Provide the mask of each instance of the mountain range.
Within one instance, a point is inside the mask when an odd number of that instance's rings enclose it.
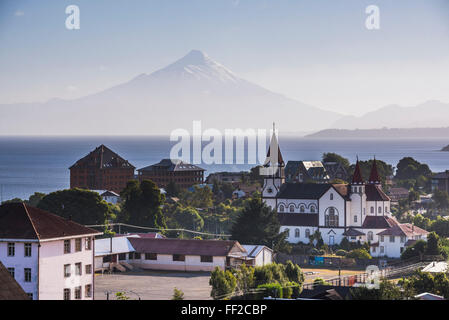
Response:
[[[243,79],[199,50],[192,50],[186,56],[167,66],[150,74],[142,74],[124,83],[94,94],[71,100],[53,99],[43,103],[0,104],[0,135],[48,134],[87,135],[134,134],[138,135],[155,134],[168,135],[173,129],[182,128],[192,132],[192,120],[202,120],[202,130],[208,128],[225,129],[269,128],[272,122],[276,122],[278,128],[285,133],[313,132],[328,128],[364,128],[430,126],[449,126],[449,105],[434,100],[415,107],[388,106],[360,117],[347,116],[300,102],[266,89]]]

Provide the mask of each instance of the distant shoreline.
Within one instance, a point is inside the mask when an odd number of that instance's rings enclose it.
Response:
[[[368,139],[377,138],[375,139],[384,138],[391,138],[395,139],[402,138],[418,139],[427,138],[447,138],[449,143],[449,127],[445,127],[443,128],[399,128],[367,129],[327,129],[319,131],[315,133],[304,136],[304,138],[324,138],[337,139],[346,138]]]

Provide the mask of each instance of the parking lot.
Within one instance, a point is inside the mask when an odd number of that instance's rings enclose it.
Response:
[[[211,288],[209,284],[210,273],[206,272],[179,272],[157,271],[144,271],[140,272],[131,272],[111,274],[96,274],[95,279],[95,300],[103,300],[107,299],[106,292],[110,292],[109,299],[115,299],[115,292],[124,292],[131,299],[138,299],[139,297],[143,300],[168,300],[172,298],[173,290],[175,287],[183,291],[186,300],[195,299],[201,300],[210,299],[210,294]]]

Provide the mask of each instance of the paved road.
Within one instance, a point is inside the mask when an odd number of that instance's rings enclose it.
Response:
[[[97,274],[95,278],[95,300],[106,300],[106,291],[114,292],[110,296],[111,299],[115,299],[115,292],[123,291],[132,299],[137,299],[139,294],[142,300],[166,300],[171,299],[175,287],[183,291],[186,300],[195,299],[201,300],[210,299],[210,294],[211,288],[209,284],[210,273],[206,272],[179,272],[157,271],[144,271],[140,272],[134,272],[118,273],[110,275],[106,275]]]

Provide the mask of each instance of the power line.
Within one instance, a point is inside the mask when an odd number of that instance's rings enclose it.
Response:
[[[204,232],[195,231],[187,229],[168,229],[156,228],[139,226],[122,223],[113,223],[109,224],[90,225],[86,225],[86,226],[91,228],[95,227],[118,226],[123,226],[141,229],[153,231],[162,231],[160,232],[167,231],[188,232],[194,234],[211,236],[218,237],[231,237],[231,235],[227,234],[210,233]]]

